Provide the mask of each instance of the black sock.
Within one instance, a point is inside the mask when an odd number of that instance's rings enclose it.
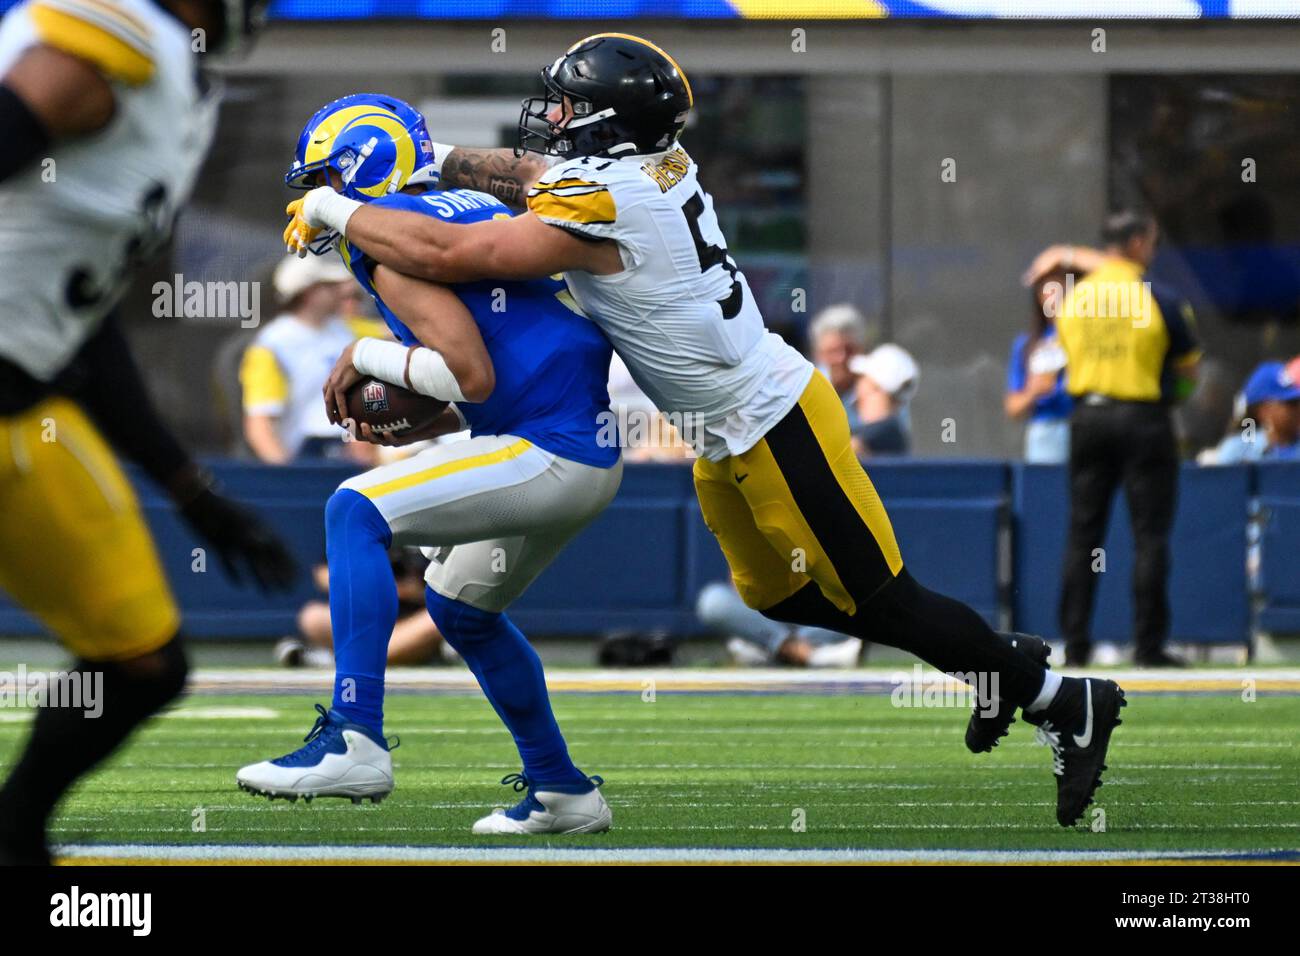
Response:
[[[0,791],[0,842],[28,852],[43,852],[46,823],[60,798],[76,780],[115,749],[142,722],[180,694],[184,687],[189,667],[179,637],[154,653],[123,662],[78,661],[72,674],[103,675],[99,716],[91,718],[85,709],[45,706],[38,709],[26,748]]]
[[[842,612],[826,599],[816,584],[810,582],[789,598],[762,612],[775,620],[826,628],[906,650],[947,674],[997,674],[998,697],[1020,707],[1032,702],[1042,688],[1044,667],[1015,649],[968,606],[920,586],[904,568],[896,578],[859,607],[852,617]]]

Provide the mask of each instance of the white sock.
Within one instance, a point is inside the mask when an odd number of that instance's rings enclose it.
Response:
[[[1043,685],[1035,699],[1028,705],[1022,709],[1027,713],[1034,713],[1045,709],[1052,703],[1063,683],[1063,677],[1052,670],[1046,670],[1044,674]]]

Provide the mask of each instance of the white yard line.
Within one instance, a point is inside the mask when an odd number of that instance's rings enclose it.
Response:
[[[1046,863],[1184,860],[1248,860],[1288,851],[1261,851],[1181,850],[1177,851],[959,850],[899,850],[825,849],[819,850],[652,848],[544,848],[233,845],[174,846],[139,844],[115,844],[107,845],[72,845],[59,848],[56,855],[70,860],[159,861],[180,863],[229,861],[387,863],[799,863]]]
[[[911,667],[799,671],[780,669],[746,669],[547,670],[548,683],[556,690],[620,691],[731,690],[883,691],[912,686],[915,672]],[[1269,688],[1300,692],[1300,668],[1241,668],[1232,669],[1157,671],[1144,670],[1086,671],[1085,676],[1114,679],[1139,691],[1145,688],[1243,690],[1243,681],[1252,680]],[[191,681],[192,690],[276,689],[283,690],[333,690],[333,672],[320,670],[244,669],[199,669]],[[422,689],[479,692],[474,676],[462,668],[396,668],[386,673],[386,684],[392,689]],[[925,668],[922,672],[923,681],[933,680],[938,673]],[[955,688],[965,687],[952,680],[948,682]]]

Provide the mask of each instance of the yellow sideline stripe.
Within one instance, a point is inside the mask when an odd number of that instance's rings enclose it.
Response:
[[[875,0],[730,0],[731,5],[745,18],[764,19],[784,19],[796,17],[831,19],[854,19],[885,18],[889,16],[887,8]]]
[[[1234,858],[1218,859],[1152,859],[1137,857],[1131,859],[1047,861],[1013,861],[999,862],[906,860],[901,852],[898,861],[795,861],[775,860],[733,861],[729,860],[651,861],[611,860],[585,861],[578,865],[597,866],[795,866],[810,867],[981,866],[1298,866],[1293,862]],[[56,859],[55,866],[243,866],[256,865],[279,866],[356,866],[360,862],[367,865],[404,866],[574,866],[574,861],[558,859],[463,860],[459,859],[386,860],[352,859],[346,857],[296,860],[284,860],[251,855],[246,858],[228,858],[216,860],[133,857],[78,857]]]
[[[521,456],[533,447],[527,439],[521,439],[515,443],[499,450],[444,463],[425,470],[377,484],[368,488],[356,489],[371,499],[403,490],[428,481],[476,468],[504,462]]]

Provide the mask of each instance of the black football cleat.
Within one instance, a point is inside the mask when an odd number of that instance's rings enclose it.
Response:
[[[1051,747],[1053,754],[1053,771],[1057,778],[1057,820],[1062,827],[1071,827],[1080,819],[1101,783],[1109,741],[1114,728],[1121,724],[1120,711],[1126,704],[1124,692],[1114,681],[1089,678],[1067,678],[1055,702],[1042,712],[1026,716],[1027,721],[1038,725],[1037,741]]]
[[[43,840],[16,840],[0,839],[0,867],[21,866],[49,866],[53,863],[51,855]]]
[[[974,709],[967,726],[965,741],[967,748],[973,753],[990,752],[1007,733],[1014,720],[1015,706],[999,699],[992,702],[981,701],[977,697]],[[1011,646],[1045,667],[1049,667],[1050,646],[1041,638],[1027,634],[1013,633],[1005,636]]]

